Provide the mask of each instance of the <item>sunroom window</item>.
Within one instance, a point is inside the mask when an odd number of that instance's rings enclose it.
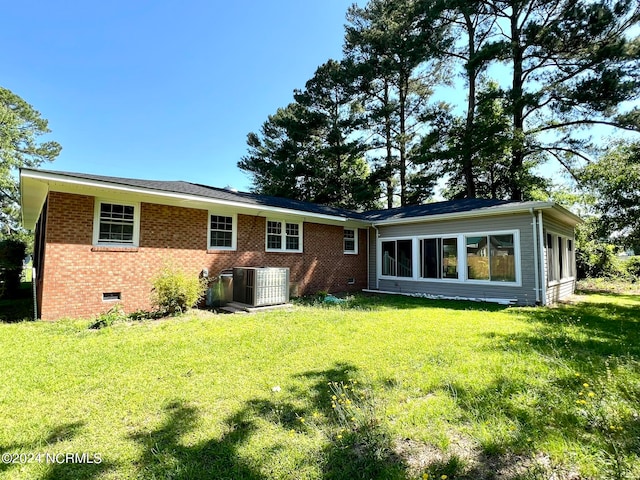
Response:
[[[395,240],[391,241],[382,241],[382,275],[388,276],[407,277],[412,277],[412,261],[413,256],[412,251],[412,240]]]
[[[498,282],[516,282],[516,276],[514,234],[505,234],[505,235],[467,236],[465,238],[467,253],[467,278],[470,280],[484,280]]]

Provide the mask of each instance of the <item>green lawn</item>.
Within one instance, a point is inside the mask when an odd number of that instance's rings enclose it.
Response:
[[[117,324],[100,330],[88,330],[89,321],[0,323],[0,453],[34,455],[28,464],[0,464],[0,478],[89,479],[97,478],[194,479],[289,479],[416,478],[521,479],[640,478],[640,296],[587,295],[582,303],[553,309],[515,308],[464,302],[440,302],[396,296],[357,297],[345,305],[305,306],[251,315],[219,315],[200,313],[172,319]],[[36,454],[100,454],[101,463],[48,463]]]

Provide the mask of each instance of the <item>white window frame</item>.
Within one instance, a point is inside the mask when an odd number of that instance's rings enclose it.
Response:
[[[139,247],[140,225],[140,202],[124,202],[120,200],[105,198],[95,198],[94,205],[93,238],[93,246],[116,247]],[[129,206],[134,208],[133,238],[131,243],[127,242],[121,243],[101,241],[99,237],[100,235],[100,221],[101,205],[103,204],[112,204],[116,205]]]
[[[237,213],[226,213],[218,211],[208,211],[207,228],[207,250],[233,251],[237,250]],[[232,242],[231,247],[211,246],[211,216],[230,217],[232,220]]]
[[[378,239],[378,247],[377,251],[378,263],[378,277],[382,279],[392,279],[410,281],[418,280],[419,273],[416,273],[416,267],[419,265],[416,259],[417,247],[417,238],[405,236],[403,237],[386,237]],[[412,241],[412,249],[411,253],[412,259],[411,270],[412,276],[397,276],[397,264],[396,267],[396,275],[382,275],[383,262],[382,243],[387,242],[396,242],[396,257],[398,252],[397,243],[399,241],[406,241],[408,240]]]
[[[545,257],[547,270],[546,274],[548,286],[556,285],[565,282],[575,280],[576,275],[575,258],[575,238],[558,233],[552,230],[547,230],[545,236]],[[560,277],[560,258],[559,245],[560,241],[562,249],[562,269],[564,276]],[[549,267],[549,235],[551,238],[551,266]],[[571,241],[572,248],[570,251],[567,244]],[[551,279],[551,272],[555,278]],[[554,270],[550,272],[550,268]]]
[[[289,220],[281,218],[267,218],[265,222],[265,251],[268,252],[291,253],[303,253],[303,222],[299,221]],[[281,248],[268,248],[268,237],[269,235],[268,230],[269,222],[281,222]],[[286,224],[294,224],[298,226],[298,236],[299,240],[298,249],[286,249],[286,242],[287,237],[286,230]]]
[[[505,230],[503,231],[494,231],[472,232],[462,234],[462,246],[464,254],[462,263],[464,268],[461,275],[464,277],[464,282],[468,284],[487,285],[497,285],[521,287],[522,283],[521,253],[520,234],[520,230]],[[511,282],[507,281],[502,281],[473,279],[468,278],[466,237],[480,237],[499,236],[502,235],[514,235],[515,281]],[[460,250],[460,242],[459,247]]]
[[[346,254],[357,255],[358,253],[358,228],[354,228],[344,227],[343,230],[343,253]],[[353,236],[354,245],[354,249],[352,250],[347,250],[345,244],[346,246],[346,240],[347,240],[344,235],[347,230],[355,232],[354,233],[354,238]]]
[[[490,230],[479,232],[447,233],[429,235],[401,236],[379,237],[377,243],[377,278],[384,280],[447,283],[474,285],[490,285],[512,287],[522,287],[522,281],[520,229],[513,230]],[[487,236],[493,235],[514,235],[515,275],[515,282],[468,279],[467,260],[466,237]],[[420,277],[420,265],[421,259],[420,240],[438,238],[444,239],[457,238],[458,270],[458,278],[426,278]],[[386,275],[382,275],[382,242],[398,240],[412,240],[412,277],[402,277]]]

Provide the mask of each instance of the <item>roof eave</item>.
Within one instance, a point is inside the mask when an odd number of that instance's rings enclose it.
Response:
[[[432,215],[426,215],[404,218],[398,218],[371,222],[375,226],[382,226],[409,223],[418,223],[451,220],[478,217],[499,215],[515,213],[523,213],[528,212],[532,209],[539,210],[551,208],[555,205],[551,202],[528,202],[527,204],[505,205],[486,207],[482,209],[471,210],[463,212],[456,212]]]
[[[39,181],[47,185],[51,182],[57,182],[66,184],[91,188],[104,188],[116,191],[182,200],[199,202],[206,204],[230,206],[256,211],[267,211],[282,215],[292,215],[338,222],[357,222],[366,225],[370,223],[360,219],[351,217],[325,214],[272,206],[264,204],[255,205],[255,204],[218,199],[196,195],[165,191],[91,179],[84,179],[61,174],[30,169],[20,169],[21,186],[24,178]]]

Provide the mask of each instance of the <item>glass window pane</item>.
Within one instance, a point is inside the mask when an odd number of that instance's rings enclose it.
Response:
[[[299,248],[299,237],[293,237],[287,236],[286,239],[286,249],[289,250],[298,250]]]
[[[490,241],[490,256],[491,262],[490,267],[491,277],[491,281],[516,282],[515,267],[514,235],[509,235],[493,235],[489,237]]]
[[[293,224],[287,223],[286,226],[286,235],[289,236],[298,236],[299,234],[299,225],[297,224]]]
[[[412,277],[412,240],[398,240],[397,243],[397,275],[399,277]]]
[[[561,279],[565,278],[564,263],[563,241],[562,237],[558,237],[558,256],[559,274],[559,278]]]
[[[282,239],[281,235],[268,235],[267,238],[267,248],[270,249],[281,249],[282,247]]]
[[[467,261],[468,279],[477,280],[489,280],[489,264],[487,244],[487,237],[480,237],[466,237]]]
[[[344,251],[347,252],[355,252],[355,230],[353,229],[344,229]]]
[[[458,278],[457,243],[457,238],[446,238],[442,240],[442,260],[443,278]]]
[[[440,239],[424,239],[422,242],[422,278],[441,278],[440,273]]]
[[[127,205],[120,205],[108,203],[100,203],[100,219],[98,239],[100,242],[111,243],[124,243],[129,244],[133,243],[134,221],[134,207]]]
[[[389,242],[382,242],[382,275],[391,276],[396,276],[396,241],[391,241]]]
[[[282,232],[282,227],[281,222],[275,221],[268,221],[267,226],[267,230],[268,234],[280,235]]]

